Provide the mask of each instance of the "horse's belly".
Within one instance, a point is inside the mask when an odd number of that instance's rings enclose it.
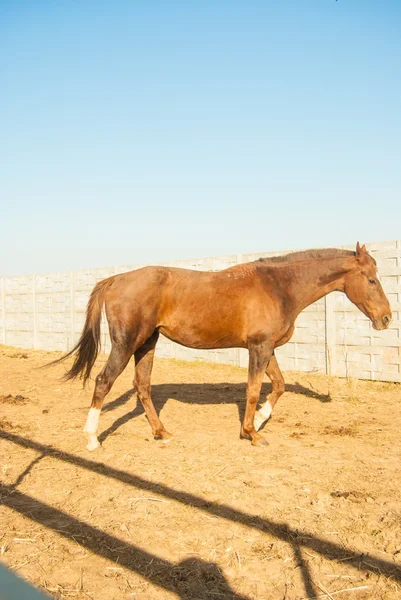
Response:
[[[206,327],[190,326],[186,323],[181,326],[173,326],[163,325],[159,327],[159,331],[167,338],[177,343],[191,348],[206,349],[213,349],[237,347],[242,347],[245,345],[238,335],[230,331],[215,331]]]

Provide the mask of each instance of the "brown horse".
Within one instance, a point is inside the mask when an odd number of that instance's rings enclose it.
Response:
[[[87,449],[92,450],[99,445],[97,434],[100,411],[106,395],[133,355],[135,359],[135,388],[145,410],[155,438],[168,442],[172,436],[166,431],[157,414],[151,399],[151,374],[156,344],[160,333],[171,340],[188,347],[206,349],[240,347],[249,350],[249,365],[245,412],[240,436],[250,439],[253,445],[267,445],[266,440],[257,431],[270,416],[275,404],[284,391],[284,380],[274,355],[275,348],[286,343],[293,335],[295,319],[303,309],[332,291],[342,291],[371,321],[376,330],[386,329],[391,321],[391,309],[378,277],[376,262],[358,242],[356,252],[336,249],[309,250],[234,266],[219,272],[203,272],[167,267],[147,267],[105,279],[96,285],[89,299],[84,329],[76,347],[59,360],[75,355],[74,363],[64,377],[71,379],[80,376],[87,382],[99,350],[101,313],[104,305],[109,326],[112,348],[106,364],[96,379],[94,394],[84,430],[88,437]],[[265,372],[272,381],[272,393],[269,399],[255,415]]]

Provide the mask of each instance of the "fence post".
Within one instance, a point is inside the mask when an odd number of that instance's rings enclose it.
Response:
[[[71,337],[70,348],[66,348],[69,350],[74,346],[75,340],[76,319],[75,316],[75,272],[70,270],[70,317]]]
[[[242,349],[238,348],[236,350],[236,359],[235,357],[236,366],[240,367],[241,365],[241,350]],[[243,254],[237,254],[236,257],[236,263],[237,265],[243,263]]]
[[[397,301],[399,307],[401,303],[401,258],[397,252],[397,257],[396,262],[398,270],[398,275],[397,280],[398,288]],[[398,332],[398,337],[400,338],[398,352],[398,368],[400,376],[401,374],[401,324],[400,326],[401,320],[401,308],[398,308],[398,312],[396,316],[398,316],[399,327]],[[401,250],[401,240],[397,240],[396,245],[397,251]]]
[[[32,282],[33,290],[33,346],[36,351],[37,348],[37,315],[36,294],[36,276],[34,273]]]
[[[336,334],[335,311],[335,295],[331,293],[325,296],[325,343],[326,365],[326,374],[331,375],[335,375],[337,370],[336,351]]]
[[[5,278],[1,276],[1,295],[2,317],[2,331],[3,329],[2,338],[2,344],[5,345],[6,343],[6,325],[5,304]]]

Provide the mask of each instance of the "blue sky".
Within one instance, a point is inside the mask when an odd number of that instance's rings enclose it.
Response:
[[[0,165],[1,234],[0,239],[0,276],[123,264],[145,263],[212,255],[327,246],[401,238],[401,2],[397,0],[266,0],[122,1],[0,1]]]

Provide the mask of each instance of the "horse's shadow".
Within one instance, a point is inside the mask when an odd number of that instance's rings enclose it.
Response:
[[[157,414],[161,411],[169,399],[174,399],[185,403],[201,405],[220,404],[237,404],[239,420],[242,421],[245,410],[246,383],[234,384],[223,383],[217,384],[181,384],[156,384],[152,386],[152,398]],[[99,435],[100,443],[126,423],[144,412],[141,402],[137,400],[135,408],[115,420],[113,424]],[[299,383],[286,385],[286,391],[307,396],[322,402],[331,402],[331,396],[317,392]],[[110,412],[128,403],[132,397],[136,397],[135,389],[131,389],[104,405],[103,412]],[[271,392],[272,386],[268,383],[264,383],[261,392],[261,401]]]

